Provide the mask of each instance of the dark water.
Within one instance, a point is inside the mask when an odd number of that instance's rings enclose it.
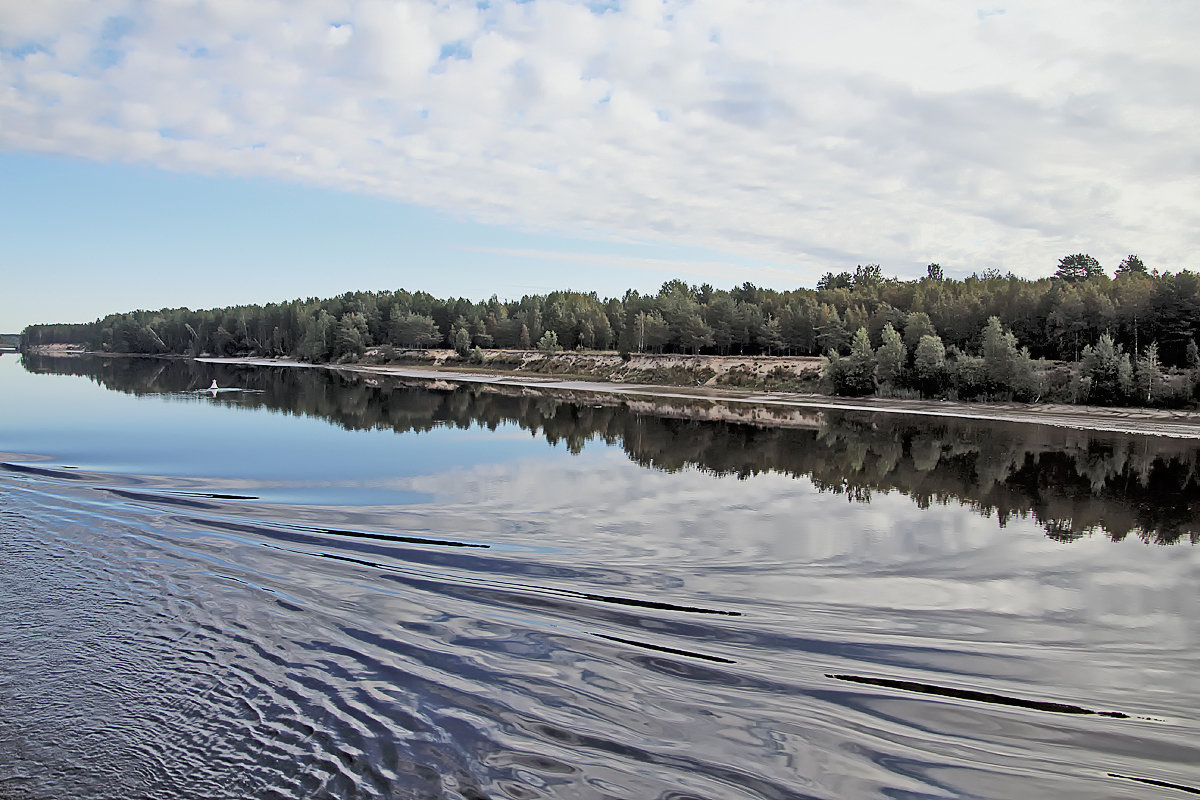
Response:
[[[800,427],[770,429],[682,419],[685,410],[636,411],[612,398],[578,405],[559,397],[467,388],[427,389],[400,381],[305,369],[245,368],[150,360],[19,360],[0,357],[0,798],[323,797],[573,798],[1186,797],[1200,792],[1199,462],[1196,443],[1022,426],[816,413]],[[212,379],[246,391],[201,394]]]

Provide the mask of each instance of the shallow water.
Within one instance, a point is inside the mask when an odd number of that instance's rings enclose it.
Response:
[[[810,428],[769,430],[636,413],[616,400],[578,406],[559,398],[462,389],[431,391],[400,381],[300,369],[252,369],[150,360],[15,359],[0,359],[0,797],[364,797],[559,798],[1182,797],[1200,787],[1197,500],[1191,443],[1041,429],[814,413]],[[213,379],[244,392],[201,394]]]

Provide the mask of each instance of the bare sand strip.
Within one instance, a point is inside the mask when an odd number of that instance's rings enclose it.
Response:
[[[1073,429],[1194,439],[1200,439],[1200,413],[1146,408],[1109,408],[1055,404],[984,403],[878,398],[841,398],[824,395],[700,387],[686,387],[558,379],[545,376],[505,372],[478,372],[410,366],[340,365],[315,365],[284,359],[224,358],[199,358],[202,362],[256,366],[321,368],[439,382],[488,384],[529,389],[666,400],[709,401],[720,404],[739,404],[784,409],[840,410],[1048,425]],[[770,425],[770,416],[756,416],[753,424]]]

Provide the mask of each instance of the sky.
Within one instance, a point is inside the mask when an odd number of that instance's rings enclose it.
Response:
[[[83,321],[134,308],[211,307],[399,287],[479,300],[570,288],[618,297],[628,288],[651,292],[671,278],[725,288],[747,282],[782,289],[813,285],[822,274],[877,262],[889,276],[918,277],[935,261],[953,278],[990,268],[1028,277],[1050,275],[1063,255],[1087,251],[1110,271],[1130,252],[1161,270],[1200,266],[1200,4],[1184,2],[887,0],[631,0],[627,2],[403,0],[43,0],[0,3],[0,333],[38,322]]]

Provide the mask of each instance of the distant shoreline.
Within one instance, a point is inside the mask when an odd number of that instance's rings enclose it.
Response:
[[[644,412],[756,425],[763,427],[813,427],[821,411],[851,411],[1045,425],[1068,429],[1200,440],[1200,412],[1162,409],[1101,407],[1060,404],[997,403],[869,397],[851,398],[804,392],[709,386],[688,386],[612,381],[572,375],[568,378],[516,369],[490,369],[459,365],[442,366],[388,365],[356,364],[314,364],[285,358],[225,357],[196,357],[199,362],[249,366],[266,366],[325,369],[407,378],[437,384],[439,388],[450,388],[450,384],[476,384],[526,392],[549,392],[631,402]],[[149,357],[135,354],[94,353],[75,346],[39,346],[30,351],[53,356]],[[814,359],[734,358],[728,359],[735,362],[818,361]],[[184,359],[188,356],[157,356]]]
[[[854,411],[1044,425],[1081,430],[1194,439],[1200,439],[1200,413],[1146,408],[1115,408],[1050,404],[998,403],[971,403],[951,401],[878,398],[845,398],[816,394],[708,387],[688,387],[554,378],[550,376],[507,371],[477,372],[440,367],[350,364],[313,364],[286,359],[201,357],[197,361],[232,365],[316,368],[418,379],[443,385],[468,383],[509,387],[533,392],[546,391],[590,394],[603,397],[651,401],[700,401],[727,407],[731,413],[693,413],[696,418],[714,418],[763,426],[797,427],[788,421],[788,411],[811,414],[826,410]]]

